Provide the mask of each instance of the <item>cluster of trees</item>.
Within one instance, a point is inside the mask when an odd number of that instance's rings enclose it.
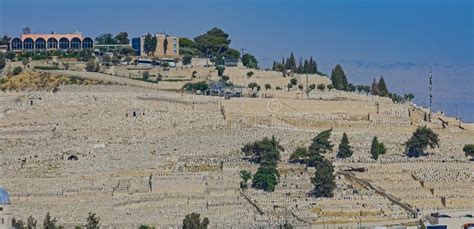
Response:
[[[370,153],[373,159],[377,160],[379,156],[386,153],[386,149],[384,144],[379,142],[377,138],[377,136],[375,136],[372,141],[371,146]]]
[[[120,32],[115,36],[114,36],[110,33],[106,33],[99,36],[95,38],[95,40],[96,44],[103,45],[125,44],[129,44],[130,41],[128,37],[128,33],[126,32]]]
[[[310,167],[315,167],[316,169],[315,176],[311,180],[312,184],[314,185],[314,189],[311,191],[311,195],[318,197],[332,197],[334,188],[336,187],[335,182],[334,172],[334,168],[331,162],[323,157],[323,154],[332,151],[334,145],[333,145],[329,139],[332,131],[332,128],[321,132],[312,139],[312,143],[308,148],[304,147],[299,147],[294,151],[290,157],[290,162],[295,163],[299,163],[304,164]]]
[[[31,216],[30,215],[27,219],[26,223],[21,220],[18,220],[15,218],[12,219],[12,227],[18,229],[33,229],[38,227],[39,226],[37,220],[35,219]],[[75,227],[78,228],[95,229],[99,229],[100,218],[94,213],[89,213],[85,225],[77,226]],[[65,228],[62,226],[57,225],[57,219],[52,217],[50,213],[48,211],[43,221],[43,225],[42,225],[44,229],[56,229]]]
[[[221,29],[214,27],[205,33],[196,37],[192,40],[184,37],[179,39],[180,47],[180,54],[188,59],[195,57],[211,58],[217,65],[224,65],[225,59],[236,61],[240,58],[241,53],[237,50],[230,47],[231,40],[228,34]],[[258,68],[258,62],[256,58],[252,55],[248,53],[242,56],[242,62],[244,66],[251,68]]]
[[[315,60],[311,57],[309,59],[304,59],[300,58],[298,63],[297,65],[296,60],[293,53],[292,52],[285,62],[285,58],[282,58],[282,62],[278,62],[274,61],[273,63],[272,70],[277,71],[281,71],[290,70],[295,73],[304,74],[304,73],[313,74],[319,73],[317,68],[317,64]]]
[[[204,91],[208,89],[209,89],[209,85],[205,82],[203,81],[201,82],[191,83],[187,83],[182,87],[187,91],[196,91],[201,90],[199,91]]]
[[[256,141],[252,143],[245,144],[242,149],[242,152],[246,155],[247,159],[254,163],[261,164],[257,171],[253,176],[252,181],[252,187],[258,189],[270,192],[274,191],[275,187],[279,181],[279,173],[277,169],[277,165],[280,159],[280,151],[284,151],[284,149],[279,143],[273,135],[272,138],[265,137],[260,141]]]

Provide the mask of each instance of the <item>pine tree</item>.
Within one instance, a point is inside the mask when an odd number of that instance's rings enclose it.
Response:
[[[332,85],[333,85],[335,89],[340,90],[346,90],[348,85],[347,77],[346,76],[341,66],[338,63],[332,71],[331,76]]]
[[[388,94],[388,90],[385,82],[383,76],[381,76],[378,84],[379,94],[381,96],[387,96]]]
[[[334,190],[336,186],[335,181],[335,176],[333,175],[334,169],[330,161],[329,161],[325,159],[320,163],[320,165],[317,169],[313,178],[311,178],[311,182],[314,186],[314,188],[311,192],[311,194],[315,197],[332,197],[333,195],[333,190]]]
[[[351,157],[353,153],[351,149],[351,146],[349,145],[349,141],[347,136],[346,133],[343,133],[343,136],[341,140],[336,157],[339,158],[346,158]]]
[[[328,129],[319,133],[319,134],[312,139],[312,142],[308,149],[309,150],[309,154],[310,156],[316,154],[324,154],[327,152],[332,150],[333,146],[331,143],[329,139],[331,134],[332,129]]]

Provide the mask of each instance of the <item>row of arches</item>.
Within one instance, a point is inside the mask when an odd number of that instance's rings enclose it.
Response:
[[[21,39],[17,38],[12,39],[11,44],[11,50],[32,50],[37,49],[35,50],[54,49],[88,49],[93,47],[93,41],[90,37],[85,37],[82,41],[78,38],[72,38],[70,41],[66,38],[60,38],[59,41],[55,38],[50,38],[47,40],[40,38],[34,40],[30,38],[26,38],[23,42]]]

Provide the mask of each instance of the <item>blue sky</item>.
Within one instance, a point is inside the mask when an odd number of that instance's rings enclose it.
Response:
[[[129,1],[95,0],[68,1],[46,0],[0,0],[0,34],[18,36],[23,26],[30,26],[34,32],[72,32],[79,30],[86,35],[95,36],[101,33],[127,31],[132,36],[150,32],[167,32],[173,35],[194,37],[215,26],[223,29],[230,34],[232,41],[231,46],[237,49],[244,48],[258,58],[262,65],[267,66],[292,52],[298,57],[315,57],[320,70],[329,73],[334,64],[341,63],[351,82],[369,84],[374,77],[384,75],[390,90],[400,93],[414,92],[417,104],[427,103],[427,75],[431,68],[434,73],[435,109],[442,109],[455,115],[455,104],[458,104],[458,111],[464,119],[474,122],[474,18],[474,0],[355,0],[351,1],[323,0],[243,0],[239,1],[223,0],[166,0],[162,1],[140,0]]]

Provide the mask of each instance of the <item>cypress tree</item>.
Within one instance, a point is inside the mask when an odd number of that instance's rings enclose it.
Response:
[[[297,73],[301,74],[304,73],[304,69],[302,59],[301,57],[299,60],[299,63],[297,69]]]
[[[383,76],[381,76],[378,84],[379,94],[381,96],[387,96],[388,94],[388,90],[385,82]]]
[[[379,155],[378,153],[379,143],[377,137],[375,136],[372,141],[371,146],[370,152],[372,156],[373,159],[377,160]]]
[[[293,54],[294,53],[291,53],[289,58],[287,59],[286,66],[287,69],[291,69],[294,72],[296,72],[297,68],[297,66],[295,58]]]
[[[274,70],[275,72],[276,66],[276,61],[274,61],[272,66],[272,70]]]
[[[340,143],[336,157],[339,158],[344,158],[351,157],[353,153],[351,149],[351,146],[349,145],[349,141],[347,136],[346,133],[343,133],[343,136]]]
[[[309,63],[310,69],[310,73],[313,74],[317,73],[317,65],[315,59],[314,61],[312,57],[310,57]]]
[[[332,197],[333,195],[333,190],[334,190],[336,186],[335,181],[335,176],[333,175],[334,169],[330,161],[329,161],[325,159],[321,161],[321,166],[316,170],[315,175],[312,179],[311,177],[311,182],[314,186],[314,188],[311,192],[311,194],[315,197]]]
[[[338,63],[332,71],[331,76],[331,80],[334,87],[335,88],[338,90],[346,90],[348,85],[347,77],[346,76],[341,66]]]
[[[309,67],[309,63],[307,59],[305,59],[303,69],[304,67],[304,73],[309,73],[310,72]]]

